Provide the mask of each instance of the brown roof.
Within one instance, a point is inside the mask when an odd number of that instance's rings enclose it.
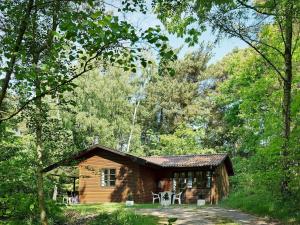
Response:
[[[223,153],[221,154],[212,154],[192,155],[188,155],[168,156],[162,156],[142,157],[142,158],[148,161],[159,165],[163,167],[196,167],[201,166],[199,167],[208,166],[216,166],[220,164],[224,161],[227,156],[228,155]]]
[[[89,153],[99,151],[108,151],[114,154],[116,154],[124,157],[129,158],[133,161],[139,164],[158,168],[161,167],[179,167],[183,168],[192,167],[215,167],[219,165],[224,162],[229,176],[234,174],[231,161],[229,157],[226,153],[214,154],[189,155],[165,156],[140,157],[139,157],[126,153],[122,152],[109,148],[99,145],[95,145],[91,147],[69,157],[51,165],[45,168],[44,168],[43,172],[47,172],[53,169],[63,165],[69,165],[73,163],[81,160]]]

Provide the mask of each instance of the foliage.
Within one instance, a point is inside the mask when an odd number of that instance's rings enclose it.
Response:
[[[282,127],[281,116],[282,115],[280,101],[282,97],[281,85],[273,71],[266,67],[264,62],[252,51],[248,50],[241,50],[233,53],[219,63],[223,66],[223,73],[226,78],[219,80],[217,91],[213,93],[213,97],[218,114],[212,115],[212,120],[217,118],[222,121],[219,125],[221,131],[220,136],[227,137],[221,146],[228,151],[234,156],[233,161],[235,172],[235,176],[231,178],[232,193],[224,203],[227,206],[239,208],[262,215],[267,215],[287,221],[299,220],[297,212],[297,202],[299,202],[299,181],[297,164],[291,163],[289,172],[290,188],[288,197],[282,195],[281,188],[281,182],[285,173],[285,169],[282,164],[283,159],[281,146],[283,142],[281,132]],[[299,112],[299,106],[295,107],[292,116],[294,125],[299,124],[299,118],[296,116]],[[299,155],[298,151],[294,151],[289,153],[291,162],[299,162]],[[295,88],[292,92],[293,100],[292,105],[297,104],[298,92]],[[296,69],[294,82],[297,83],[299,78],[299,71]],[[294,128],[290,139],[293,140],[298,130]],[[292,140],[290,148],[295,148],[297,144]],[[219,145],[219,143],[210,142],[212,144]]]
[[[187,55],[182,59],[171,65],[174,67],[175,72],[174,76],[158,76],[154,73],[151,77],[145,91],[145,97],[141,103],[140,115],[138,120],[142,125],[142,143],[144,147],[144,154],[150,155],[155,154],[184,154],[200,152],[204,147],[200,142],[202,131],[199,115],[202,109],[201,104],[201,97],[199,85],[201,81],[206,79],[205,71],[207,67],[207,63],[211,56],[211,50],[209,46],[206,47],[202,45],[197,51]]]
[[[28,193],[24,193],[21,192],[8,196],[1,197],[0,202],[1,210],[0,221],[1,223],[3,218],[4,225],[6,220],[8,224],[14,225],[22,224],[31,225],[40,224],[39,219],[39,212],[38,203],[35,195]],[[65,217],[64,217],[62,209],[52,201],[48,201],[46,210],[49,215],[49,224],[61,224],[65,222]]]
[[[76,221],[82,220],[87,217],[87,224],[125,224],[138,224],[157,224],[159,219],[158,217],[141,215],[138,215],[129,209],[125,209],[125,203],[109,203],[107,204],[102,204],[92,205],[90,204],[86,205],[82,205],[70,206],[65,210],[65,214],[71,216],[68,216],[70,224],[76,224]],[[132,207],[138,207],[137,203],[136,205]],[[95,215],[92,217],[87,215]]]
[[[51,4],[47,1],[39,0],[34,6],[32,0],[29,1],[15,1],[11,3],[7,1],[1,2],[0,8],[3,12],[3,23],[5,28],[1,37],[1,56],[12,60],[12,64],[1,63],[1,72],[5,77],[1,91],[1,95],[5,101],[6,93],[14,93],[19,92],[22,96],[22,101],[15,101],[15,110],[8,110],[2,113],[1,121],[14,116],[36,99],[31,95],[34,90],[34,79],[35,75],[32,65],[32,52],[39,57],[39,72],[43,81],[42,90],[38,97],[48,95],[56,96],[57,92],[61,93],[74,87],[70,82],[97,66],[97,60],[102,60],[102,62],[121,65],[126,70],[136,71],[135,65],[140,61],[144,67],[148,63],[140,54],[142,47],[141,42],[146,42],[152,45],[157,45],[161,59],[175,59],[174,53],[167,49],[166,43],[167,39],[164,35],[160,34],[160,28],[153,27],[137,32],[133,26],[108,12],[107,7],[102,1],[67,1],[65,5],[60,1],[55,1]],[[20,21],[14,19],[13,15],[22,13],[26,8],[28,12]],[[125,8],[129,7],[133,10],[138,10],[140,4],[131,6],[129,2]],[[15,45],[18,52],[12,52]],[[35,43],[34,51],[31,43]],[[18,65],[14,62],[19,58]],[[13,70],[15,76],[11,76]],[[2,110],[2,98],[0,104]],[[124,5],[120,6],[121,11]],[[20,38],[15,41],[15,37]],[[28,8],[23,6],[27,4]]]
[[[172,225],[173,223],[177,221],[177,218],[169,218],[168,221],[168,225]]]
[[[112,224],[110,225],[119,224],[125,224],[123,225],[130,224],[134,225],[145,224],[154,225],[158,223],[158,218],[153,216],[146,216],[138,215],[130,211],[116,211],[115,213],[109,214],[103,213],[97,216],[94,221],[91,222],[90,225],[103,224]]]
[[[93,143],[98,138],[98,142],[104,145],[113,147],[117,149],[124,150],[127,144],[128,138],[130,132],[134,108],[133,101],[140,85],[137,76],[131,73],[117,68],[109,67],[104,70],[97,70],[93,72],[86,77],[78,80],[78,87],[71,93],[65,95],[66,102],[76,102],[76,105],[70,105],[69,110],[62,112],[63,122],[66,128],[72,130],[73,137],[75,146],[79,149],[85,148]],[[139,130],[139,126],[135,126],[133,142],[133,148],[139,145],[139,137],[136,136]]]

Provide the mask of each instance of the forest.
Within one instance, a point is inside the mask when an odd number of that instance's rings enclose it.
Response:
[[[229,197],[220,204],[225,207],[235,208],[262,216],[267,216],[284,221],[283,224],[300,224],[300,218],[300,10],[300,4],[297,0],[259,1],[230,0],[192,1],[175,1],[153,0],[150,4],[141,0],[117,1],[118,11],[113,10],[109,2],[84,0],[5,0],[0,2],[0,166],[0,223],[9,224],[64,224],[63,208],[51,200],[53,189],[50,179],[43,175],[42,169],[70,155],[83,150],[96,143],[138,156],[198,154],[227,152],[232,159],[235,175],[230,178],[231,191]],[[217,62],[211,63],[215,43],[199,43],[199,37],[210,24],[218,39],[229,37],[239,38],[247,43],[249,47],[233,50]],[[164,30],[157,26],[140,30],[119,16],[120,11],[128,14],[138,12],[147,14],[152,9],[164,26]],[[194,50],[179,57],[180,49],[171,48],[166,32],[185,38],[186,45],[194,46]]]

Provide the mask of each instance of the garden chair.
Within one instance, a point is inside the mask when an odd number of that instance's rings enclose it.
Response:
[[[182,192],[179,193],[174,195],[173,200],[173,204],[175,204],[175,200],[177,200],[179,205],[180,203],[181,205],[181,198]]]
[[[160,204],[160,198],[159,194],[158,194],[151,192],[152,193],[153,203],[153,205],[155,201],[157,198]]]

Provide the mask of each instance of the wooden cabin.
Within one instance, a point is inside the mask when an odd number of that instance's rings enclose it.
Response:
[[[126,200],[129,193],[132,193],[134,201],[138,203],[152,202],[152,196],[151,192],[157,193],[163,191],[183,192],[182,199],[184,203],[195,203],[199,195],[209,203],[216,203],[222,198],[228,195],[229,191],[229,181],[228,177],[234,174],[231,161],[227,154],[184,155],[170,156],[139,157],[112,149],[98,145],[94,146],[44,169],[44,172],[50,173],[56,168],[62,166],[74,165],[78,166],[79,172],[78,178],[79,182],[78,190],[80,203],[122,202]]]

